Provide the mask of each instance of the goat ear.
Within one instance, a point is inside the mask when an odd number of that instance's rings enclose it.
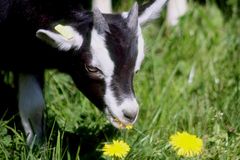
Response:
[[[136,1],[129,13],[127,19],[127,24],[129,28],[133,31],[137,31],[138,23],[138,5]]]
[[[72,49],[80,49],[81,45],[82,47],[83,40],[82,36],[76,32],[77,31],[72,30],[72,34],[65,32],[61,32],[61,30],[57,30],[56,27],[54,28],[60,33],[56,33],[52,31],[48,30],[41,29],[36,32],[36,37],[40,39],[48,44],[53,47],[63,51],[68,51]]]
[[[160,13],[162,10],[167,1],[168,0],[153,0],[148,3],[140,7],[139,12],[139,24],[142,26],[146,24],[146,23],[158,18],[160,15]]]
[[[93,23],[94,27],[97,31],[99,34],[104,34],[105,32],[109,32],[110,34],[110,30],[108,24],[105,19],[101,12],[98,8],[94,8],[93,11]]]

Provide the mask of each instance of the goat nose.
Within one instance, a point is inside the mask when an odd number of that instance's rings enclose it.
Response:
[[[123,114],[124,118],[125,118],[130,122],[134,122],[137,116],[138,112],[136,111],[131,111],[123,110]]]

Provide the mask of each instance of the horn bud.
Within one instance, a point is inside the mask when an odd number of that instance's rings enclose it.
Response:
[[[98,8],[94,8],[93,11],[93,23],[94,27],[97,31],[99,34],[104,34],[105,32],[109,32],[110,34],[110,30],[108,24],[105,19],[101,12]]]
[[[135,2],[128,15],[127,20],[127,25],[131,30],[136,31],[138,26],[138,4],[139,3]]]

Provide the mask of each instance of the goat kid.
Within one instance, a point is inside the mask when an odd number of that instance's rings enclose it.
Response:
[[[0,44],[2,50],[0,54],[0,70],[5,70],[12,71],[19,74],[18,89],[18,106],[21,119],[27,138],[27,143],[30,145],[34,140],[39,141],[44,137],[44,123],[43,114],[45,103],[42,89],[43,87],[43,74],[45,69],[55,68],[70,75],[78,88],[85,96],[101,110],[105,112],[107,118],[115,127],[120,128],[124,125],[134,124],[138,116],[139,108],[134,92],[133,85],[133,78],[135,73],[139,70],[144,57],[144,41],[142,35],[141,26],[154,19],[158,18],[160,12],[166,1],[167,0],[158,0],[152,1],[140,7],[135,3],[131,10],[127,12],[116,14],[102,14],[98,9],[94,9],[93,12],[89,11],[80,10],[78,0],[73,0],[70,2],[66,0],[0,0]]]

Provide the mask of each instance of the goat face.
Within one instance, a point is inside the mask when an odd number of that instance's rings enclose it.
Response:
[[[135,97],[133,86],[133,79],[135,72],[139,70],[141,64],[144,57],[143,40],[140,26],[150,19],[149,14],[149,8],[152,7],[156,9],[163,7],[158,5],[159,1],[158,0],[149,7],[145,9],[142,13],[138,14],[138,5],[136,4],[133,6],[130,12],[121,14],[102,14],[97,8],[93,12],[93,16],[87,20],[84,20],[91,23],[84,24],[80,20],[65,27],[67,31],[62,31],[68,33],[59,33],[47,30],[38,30],[37,37],[47,42],[54,47],[64,51],[73,51],[72,56],[74,57],[71,63],[73,66],[69,72],[80,91],[84,93],[89,100],[94,103],[97,107],[105,112],[108,119],[115,127],[120,128],[129,124],[133,124],[137,118],[139,110],[139,106]],[[64,37],[63,34],[68,34],[68,38]]]
[[[94,10],[93,15],[93,27],[90,36],[89,44],[81,48],[83,51],[79,55],[81,64],[81,74],[77,71],[72,76],[79,89],[97,106],[101,109],[104,110],[109,120],[114,126],[119,128],[125,125],[134,123],[138,115],[139,107],[134,94],[133,85],[133,77],[139,66],[136,62],[141,60],[137,59],[143,59],[143,46],[138,46],[138,39],[143,38],[138,35],[138,13],[138,9],[136,5],[126,19],[120,15],[102,15],[99,10]],[[141,55],[138,54],[140,49]]]
[[[115,127],[121,128],[121,126],[134,123],[138,115],[139,107],[134,94],[133,85],[133,77],[135,72],[139,69],[143,56],[143,42],[140,28],[138,24],[138,7],[136,4],[126,17],[119,14],[111,15],[104,15],[97,9],[93,11],[92,22],[88,25],[84,24],[85,28],[84,28],[77,23],[73,23],[67,26],[61,26],[63,31],[59,31],[61,34],[47,30],[39,30],[36,36],[60,50],[67,51],[73,51],[72,55],[71,69],[70,73],[79,90],[81,90],[95,105],[106,113],[107,117]]]

